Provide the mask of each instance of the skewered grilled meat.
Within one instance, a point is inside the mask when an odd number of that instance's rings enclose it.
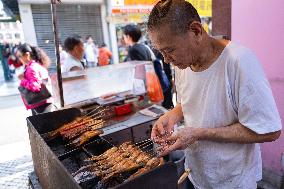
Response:
[[[91,158],[87,159],[87,161],[94,161],[96,162],[92,164],[92,171],[97,171],[104,170],[112,168],[119,163],[123,162],[125,160],[135,162],[136,158],[140,156],[141,157],[143,156],[139,155],[143,152],[130,143],[128,142],[126,143],[124,143],[118,147],[119,148],[114,147],[108,150],[104,153],[99,156],[95,156]]]
[[[119,162],[124,159],[128,157],[129,155],[129,153],[127,152],[122,152],[122,153],[119,151],[116,152],[116,153],[106,159],[99,161],[93,164],[98,166],[101,165],[106,165],[110,164],[114,165],[118,162]]]
[[[87,125],[82,125],[78,127],[62,132],[60,134],[63,138],[68,140],[72,139],[88,130],[90,127],[90,125],[89,125],[85,124]]]
[[[88,141],[92,138],[101,134],[103,134],[103,131],[101,130],[97,130],[93,131],[88,131],[84,133],[79,137],[73,141],[72,142],[73,145],[78,147],[79,146],[80,146]]]
[[[110,157],[114,155],[117,155],[117,153],[120,153],[116,151],[119,151],[117,150],[127,151],[127,148],[131,148],[128,146],[132,144],[130,142],[126,142],[122,144],[118,147],[113,147],[102,154],[98,156],[94,156],[86,160],[87,161],[98,161],[109,158]],[[116,154],[114,154],[115,152]]]
[[[126,151],[129,146],[133,146],[134,145],[130,142],[125,142],[118,147],[124,151]]]
[[[134,162],[136,162],[136,158],[143,152],[140,149],[134,148],[132,146],[126,149],[129,149],[126,151],[122,151],[119,147],[119,150],[115,152],[105,159],[101,160],[96,162],[95,165],[110,164],[115,164],[125,158],[127,158]]]
[[[105,183],[109,181],[110,179],[120,175],[127,172],[128,173],[132,171],[137,171],[128,178],[131,179],[148,171],[157,167],[162,164],[162,158],[153,157],[149,154],[143,151],[136,146],[130,142],[125,142],[118,147],[114,147],[108,150],[102,154],[98,156],[94,156],[86,160],[89,161],[94,161],[91,165],[79,171],[80,172],[75,174],[78,178],[81,175],[89,175],[93,176],[100,177],[102,182]],[[79,176],[76,175],[80,174]]]
[[[136,163],[140,164],[141,165],[146,165],[148,161],[149,161],[151,157],[147,154],[145,152],[141,152],[143,153],[139,154],[139,156],[135,159]]]
[[[59,135],[60,133],[79,126],[83,124],[85,124],[90,121],[92,120],[92,118],[87,116],[80,116],[82,117],[77,117],[76,119],[69,123],[65,124],[57,129],[49,133],[49,137],[52,138]]]
[[[102,154],[98,156],[92,156],[92,157],[85,160],[86,161],[97,161],[105,159],[113,153],[117,151],[118,149],[118,147],[113,147],[111,148]]]
[[[77,117],[76,119],[69,123],[65,124],[59,128],[55,130],[48,133],[47,135],[49,139],[51,139],[59,135],[60,134],[64,133],[69,130],[78,127],[83,126],[81,125],[96,124],[91,122],[95,121],[93,120],[98,120],[107,119],[106,114],[110,111],[110,107],[97,106],[97,107],[88,113],[84,116]]]
[[[130,161],[125,161],[127,162],[124,162],[120,164],[119,164],[114,168],[114,172],[112,168],[110,171],[104,172],[102,173],[106,176],[103,176],[102,181],[102,182],[106,182],[107,181],[111,178],[117,175],[125,172],[129,172],[139,168],[140,166],[141,168],[141,166],[134,162]]]
[[[89,124],[84,124],[78,127],[65,131],[64,131],[60,133],[63,137],[64,138],[69,140],[74,138],[89,130],[95,130],[100,128],[103,127],[103,121],[101,120],[92,120],[94,121],[87,123]]]
[[[150,171],[150,170],[155,168],[163,164],[164,162],[163,163],[163,158],[159,158],[155,157],[151,159],[146,163],[146,165],[145,166],[141,168],[136,172],[129,177],[128,180],[132,179],[146,172]]]

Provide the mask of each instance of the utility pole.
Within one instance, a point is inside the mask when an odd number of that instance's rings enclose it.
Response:
[[[58,30],[57,25],[57,14],[56,9],[57,4],[61,3],[61,0],[51,0],[51,11],[53,27],[54,39],[55,49],[56,59],[57,77],[58,86],[60,98],[60,103],[61,107],[64,107],[64,100],[63,91],[62,82],[61,65],[60,59],[59,44]]]

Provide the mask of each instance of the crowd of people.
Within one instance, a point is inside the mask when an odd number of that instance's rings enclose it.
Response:
[[[156,50],[151,48],[143,42],[140,42],[142,35],[141,29],[136,25],[129,24],[124,27],[124,33],[123,38],[124,42],[128,48],[127,56],[124,61],[152,61],[157,75],[159,79],[160,83],[162,87],[164,99],[162,103],[162,106],[168,109],[173,108],[172,94],[173,90],[172,73],[170,65],[165,63],[163,60],[163,56]],[[83,70],[86,68],[92,67],[110,65],[112,58],[112,54],[110,50],[109,50],[103,42],[99,48],[95,43],[91,35],[86,36],[85,43],[79,35],[73,35],[66,38],[64,42],[64,47],[60,46],[60,55],[62,67],[61,72],[66,72],[79,70]]]
[[[48,75],[48,68],[51,63],[46,53],[41,48],[24,43],[26,44],[22,44],[13,46],[5,43],[2,47],[2,63],[6,82],[10,80],[14,77],[17,77],[21,82],[20,86],[22,86],[34,92],[38,92],[39,91],[44,80],[46,84],[50,85],[50,79]],[[91,35],[87,36],[84,41],[81,36],[75,34],[66,38],[63,44],[59,48],[60,53],[61,69],[62,73],[79,70],[83,70],[88,68],[112,64],[112,52],[107,47],[105,43],[99,45],[95,44]],[[126,25],[124,28],[124,37],[123,39],[128,49],[128,55],[125,61],[152,61],[163,90],[164,100],[162,104],[165,108],[169,109],[173,108],[172,95],[172,75],[170,65],[165,63],[161,54],[157,51],[151,48],[144,43],[139,42],[142,36],[140,28],[135,25]],[[33,114],[46,112],[52,109],[52,98],[49,98],[38,104],[29,104],[23,99],[26,108],[32,110]],[[51,87],[49,89],[52,95]]]
[[[1,57],[2,63],[2,67],[5,81],[12,81],[21,71],[23,67],[23,65],[16,56],[15,54],[19,45],[17,44],[10,44],[5,42],[1,45],[0,46]]]

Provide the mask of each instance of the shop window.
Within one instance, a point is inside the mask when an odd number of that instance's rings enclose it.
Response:
[[[16,39],[20,39],[21,37],[20,33],[15,33],[15,37]]]
[[[4,29],[10,29],[10,23],[7,23],[7,22],[2,25],[4,25]]]
[[[12,39],[12,34],[8,33],[5,34],[6,39]]]
[[[13,23],[12,24],[13,28],[16,29],[18,28],[18,26],[16,22],[15,22]]]

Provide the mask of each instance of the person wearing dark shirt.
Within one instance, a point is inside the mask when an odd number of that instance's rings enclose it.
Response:
[[[2,60],[2,64],[4,75],[5,81],[10,81],[13,77],[11,72],[9,68],[8,61],[9,56],[11,55],[11,49],[9,44],[8,43],[4,43],[6,44],[1,45],[1,50]]]
[[[172,91],[172,76],[170,64],[165,63],[164,60],[164,59],[161,53],[155,49],[153,49],[153,51],[156,57],[155,61],[153,61],[155,70],[156,73],[159,78],[160,82],[162,86],[164,98],[164,101],[162,102],[162,106],[168,109],[172,109],[174,106],[172,99],[173,98]]]
[[[128,53],[128,57],[127,55],[126,61],[131,61],[135,60],[140,61],[152,61],[151,54],[150,50],[143,44],[138,43],[139,39],[140,39],[142,34],[140,29],[135,25],[126,25],[124,28],[124,33],[123,38],[126,44],[127,45],[129,46]]]

